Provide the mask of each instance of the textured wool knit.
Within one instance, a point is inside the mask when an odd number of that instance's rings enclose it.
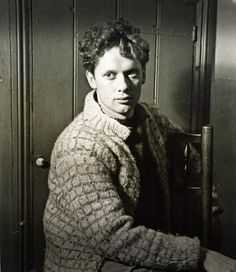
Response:
[[[55,144],[51,158],[51,166],[49,174],[49,195],[44,214],[44,227],[46,239],[45,271],[92,272],[99,271],[103,263],[107,259],[129,265],[140,266],[162,270],[168,269],[179,270],[197,269],[200,247],[199,240],[181,236],[176,236],[139,225],[133,224],[140,194],[140,172],[136,161],[130,149],[128,142],[132,129],[105,115],[101,110],[94,97],[94,90],[86,96],[84,111],[76,117],[72,123],[62,132]],[[155,168],[152,178],[159,183],[158,187],[162,195],[161,200],[164,211],[161,224],[167,231],[170,227],[170,220],[169,216],[170,198],[167,168],[168,164],[166,147],[167,137],[178,129],[154,107],[143,104],[137,104],[135,110],[135,118],[141,121],[146,140],[145,144],[150,152]]]

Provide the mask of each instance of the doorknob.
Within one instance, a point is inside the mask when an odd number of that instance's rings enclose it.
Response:
[[[41,156],[39,156],[35,161],[36,165],[41,168],[45,168],[44,169],[49,167],[50,164],[49,163],[46,159]]]

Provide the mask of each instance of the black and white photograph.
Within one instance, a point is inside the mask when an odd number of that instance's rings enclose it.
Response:
[[[0,272],[222,272],[236,272],[236,103],[236,0],[0,0]]]

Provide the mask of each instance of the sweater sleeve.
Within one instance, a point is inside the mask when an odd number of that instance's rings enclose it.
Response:
[[[152,113],[156,122],[157,123],[162,135],[167,139],[170,139],[170,136],[177,133],[183,132],[183,130],[180,126],[176,124],[166,116],[160,112],[156,105],[151,106],[149,109]],[[190,143],[189,158],[188,166],[189,168],[189,179],[194,181],[196,183],[195,186],[198,185],[201,174],[201,161],[200,154],[195,147],[191,144]],[[185,146],[183,146],[179,148],[181,148],[184,150]]]
[[[115,178],[111,170],[101,158],[91,154],[85,154],[70,154],[63,157],[58,164],[57,174],[60,181],[61,200],[57,198],[60,207],[60,211],[64,213],[70,223],[70,227],[69,231],[73,237],[77,242],[77,246],[76,250],[85,250],[92,254],[96,254],[108,259],[126,264],[158,269],[174,269],[179,270],[196,268],[198,263],[200,247],[198,239],[193,239],[185,237],[171,235],[145,228],[144,226],[132,227],[133,222],[133,218],[125,212],[125,209],[115,183]]]

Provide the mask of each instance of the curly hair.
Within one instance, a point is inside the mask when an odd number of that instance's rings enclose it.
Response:
[[[100,25],[96,26],[92,26],[89,30],[85,32],[83,39],[79,41],[79,51],[82,58],[84,69],[89,71],[89,72],[93,73],[99,58],[103,56],[106,51],[116,46],[119,47],[121,55],[130,59],[137,59],[141,64],[143,70],[145,70],[145,66],[149,59],[149,46],[147,42],[141,37],[139,29],[132,26],[127,20],[121,18],[116,21],[104,23]]]

